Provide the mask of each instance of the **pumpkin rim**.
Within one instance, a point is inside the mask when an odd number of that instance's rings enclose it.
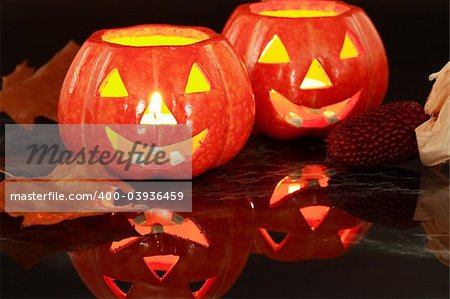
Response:
[[[220,35],[214,31],[208,28],[199,26],[185,26],[162,24],[142,24],[144,25],[139,25],[116,28],[108,29],[104,29],[96,31],[88,38],[87,42],[98,44],[109,47],[127,49],[145,49],[149,50],[152,49],[175,48],[197,47],[201,47],[207,44],[226,40]],[[110,35],[114,37],[120,37],[120,33],[126,32],[129,31],[133,31],[137,33],[142,32],[151,32],[152,34],[141,35],[137,34],[134,36],[138,37],[142,36],[147,37],[155,36],[176,37],[191,39],[196,39],[197,41],[184,44],[174,45],[176,44],[147,45],[139,46],[122,44],[120,43],[108,41],[106,36]]]
[[[321,20],[322,19],[331,19],[342,18],[362,10],[361,8],[341,1],[329,0],[314,1],[314,0],[299,1],[285,0],[279,0],[275,1],[268,1],[249,3],[241,5],[239,8],[246,9],[249,14],[263,18],[274,19],[293,20],[302,21],[300,20],[308,21],[315,19]],[[264,11],[279,11],[289,9],[301,9],[309,6],[332,5],[336,10],[337,15],[331,16],[320,16],[298,17],[286,17],[260,14]],[[317,11],[321,11],[319,8]]]

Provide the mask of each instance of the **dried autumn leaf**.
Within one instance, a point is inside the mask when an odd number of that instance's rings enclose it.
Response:
[[[80,218],[75,220],[65,221],[52,225],[41,225],[23,228],[20,219],[12,217],[6,214],[0,214],[0,246],[1,252],[11,257],[25,268],[29,268],[46,256],[59,252],[73,251],[87,249],[105,243],[119,240],[133,236],[137,234],[133,227],[129,225],[127,218],[120,214],[110,215],[112,214]]]
[[[57,121],[57,112],[60,90],[67,71],[71,63],[79,48],[75,42],[70,42],[45,65],[38,70],[26,80],[13,85],[7,82],[6,88],[0,92],[0,112],[6,112],[17,124],[33,124],[36,117],[43,116],[55,121]],[[13,82],[19,81],[29,74],[29,70],[22,70],[21,73],[12,77]]]
[[[4,91],[16,85],[20,84],[25,81],[29,78],[35,73],[35,69],[31,67],[29,67],[26,61],[25,61],[20,64],[16,66],[14,72],[9,75],[3,77],[2,90]]]
[[[43,194],[48,193],[47,189],[38,190],[40,186],[36,186],[35,182],[52,182],[56,189],[51,191],[63,193],[72,193],[76,194],[91,193],[95,190],[99,192],[111,192],[120,189],[126,192],[131,192],[134,190],[131,186],[110,174],[101,166],[97,165],[59,165],[48,175],[44,177],[30,178],[16,177],[7,179],[0,183],[0,197],[1,195],[0,208],[1,212],[5,210],[5,186],[6,182],[19,181],[23,183],[23,193],[30,192],[34,192]],[[76,219],[80,217],[97,215],[103,213],[95,212],[10,212],[9,215],[16,217],[23,216],[24,218],[22,224],[25,227],[35,225],[46,225],[58,223],[64,220]],[[74,178],[81,178],[84,177],[95,177],[102,178],[101,185],[98,180],[87,180],[71,179]],[[97,201],[100,206],[105,207],[106,202]],[[75,187],[74,184],[67,184],[67,182],[80,182]],[[52,205],[51,201],[46,204]]]

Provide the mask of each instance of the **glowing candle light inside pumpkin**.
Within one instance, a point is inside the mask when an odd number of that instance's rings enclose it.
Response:
[[[288,194],[290,194],[300,190],[302,186],[300,185],[302,184],[296,183],[291,183],[293,184],[289,184],[288,190]]]
[[[275,1],[264,1],[242,4],[235,10],[225,26],[223,33],[231,43],[246,65],[255,96],[256,106],[255,128],[262,133],[282,140],[293,139],[308,135],[325,137],[331,130],[335,123],[380,104],[386,92],[388,77],[388,65],[382,42],[368,16],[360,8],[338,1],[325,0],[321,1],[308,0],[292,1],[283,0]],[[248,28],[264,28],[264,30],[248,30]],[[378,80],[366,80],[373,77]]]
[[[137,128],[136,133],[141,140],[136,140],[134,132],[123,136],[111,126],[106,127],[105,145],[127,152],[140,141],[142,146],[135,149],[146,154],[143,144],[153,143],[170,155],[171,164],[187,171],[175,171],[170,167],[157,167],[140,163],[135,158],[129,170],[124,171],[123,166],[112,163],[104,167],[124,178],[178,177],[190,172],[194,176],[227,162],[243,147],[252,129],[255,105],[252,91],[245,68],[225,38],[208,28],[146,24],[130,27],[101,30],[94,32],[76,58],[62,88],[59,112],[63,123],[150,125],[155,128]],[[83,128],[81,136],[73,136],[69,133],[63,138],[68,147],[79,148],[89,141]],[[89,113],[85,113],[84,109],[72,109],[73,105],[82,102],[87,104],[82,107],[90,107]],[[187,157],[191,157],[186,164],[181,162]],[[80,117],[88,114],[93,117],[88,118]],[[178,67],[166,67],[175,63]],[[191,171],[187,169],[192,160]],[[173,128],[160,128],[168,125]],[[209,55],[213,52],[219,55]]]
[[[149,104],[146,109],[140,121],[140,124],[159,125],[176,125],[177,121],[176,120],[163,100],[162,96],[159,92],[155,92],[151,95]]]

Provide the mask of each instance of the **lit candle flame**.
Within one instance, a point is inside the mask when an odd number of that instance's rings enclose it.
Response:
[[[141,119],[140,124],[163,125],[173,125],[177,124],[177,122],[173,115],[163,100],[162,95],[158,92],[154,92],[150,98],[149,104],[146,109]]]

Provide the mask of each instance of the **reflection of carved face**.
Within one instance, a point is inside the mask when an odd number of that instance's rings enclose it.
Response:
[[[136,223],[138,218],[143,214],[129,220],[131,224],[140,236],[138,237],[132,237],[111,243],[108,254],[110,263],[115,264],[121,263],[127,261],[128,265],[134,270],[134,274],[129,273],[127,274],[119,272],[117,267],[109,270],[103,274],[103,279],[112,292],[119,297],[133,296],[143,292],[141,272],[147,277],[149,283],[157,286],[166,282],[175,281],[170,275],[177,275],[178,267],[186,267],[184,259],[186,253],[178,247],[174,246],[168,246],[162,250],[155,250],[148,247],[158,248],[153,242],[179,243],[188,242],[193,254],[196,251],[207,251],[210,245],[208,238],[200,226],[199,226],[192,220],[173,213],[173,223],[162,225],[155,222],[140,224]],[[199,281],[189,281],[191,287],[197,286],[192,290],[193,297],[198,298],[209,291],[214,284],[217,276],[211,276]],[[155,238],[160,232],[174,237],[164,241],[164,238]],[[135,287],[134,282],[138,282]]]
[[[341,210],[332,206],[329,200],[325,198],[318,188],[326,188],[330,179],[327,174],[326,167],[321,165],[307,165],[298,173],[287,176],[278,182],[268,202],[264,205],[256,205],[256,219],[258,227],[254,244],[256,251],[277,260],[290,261],[321,258],[329,258],[342,254],[348,249],[358,236],[365,233],[366,226],[363,222]]]
[[[183,124],[192,129],[192,139],[188,138],[180,146],[192,143],[189,153],[176,149],[168,153],[175,164],[192,160],[192,174],[195,176],[208,169],[223,164],[236,154],[244,144],[251,131],[254,117],[254,103],[252,91],[244,68],[226,40],[212,31],[204,28],[161,25],[143,25],[133,27],[99,31],[94,33],[86,42],[77,55],[65,80],[62,90],[59,108],[60,123],[97,124],[167,125]],[[108,127],[105,138],[115,148],[126,152],[135,140]],[[146,166],[135,162],[127,177],[147,178],[150,172],[144,170]],[[152,140],[141,140],[150,144]],[[160,147],[168,144],[155,144]]]
[[[137,235],[89,249],[70,253],[73,264],[80,276],[92,292],[99,298],[208,298],[221,296],[230,288],[244,266],[250,250],[252,238],[251,222],[253,218],[250,202],[246,201],[220,202],[194,203],[193,208],[196,212],[175,214],[162,209],[158,215],[139,214],[129,219]]]
[[[334,1],[286,1],[280,0],[243,5],[238,8],[224,29],[224,33],[234,46],[248,67],[257,103],[257,113],[256,126],[263,132],[278,138],[287,139],[303,135],[325,134],[330,126],[356,112],[365,110],[380,103],[385,92],[387,83],[387,65],[383,47],[376,32],[365,15],[357,8]],[[378,78],[373,80],[372,75]]]

